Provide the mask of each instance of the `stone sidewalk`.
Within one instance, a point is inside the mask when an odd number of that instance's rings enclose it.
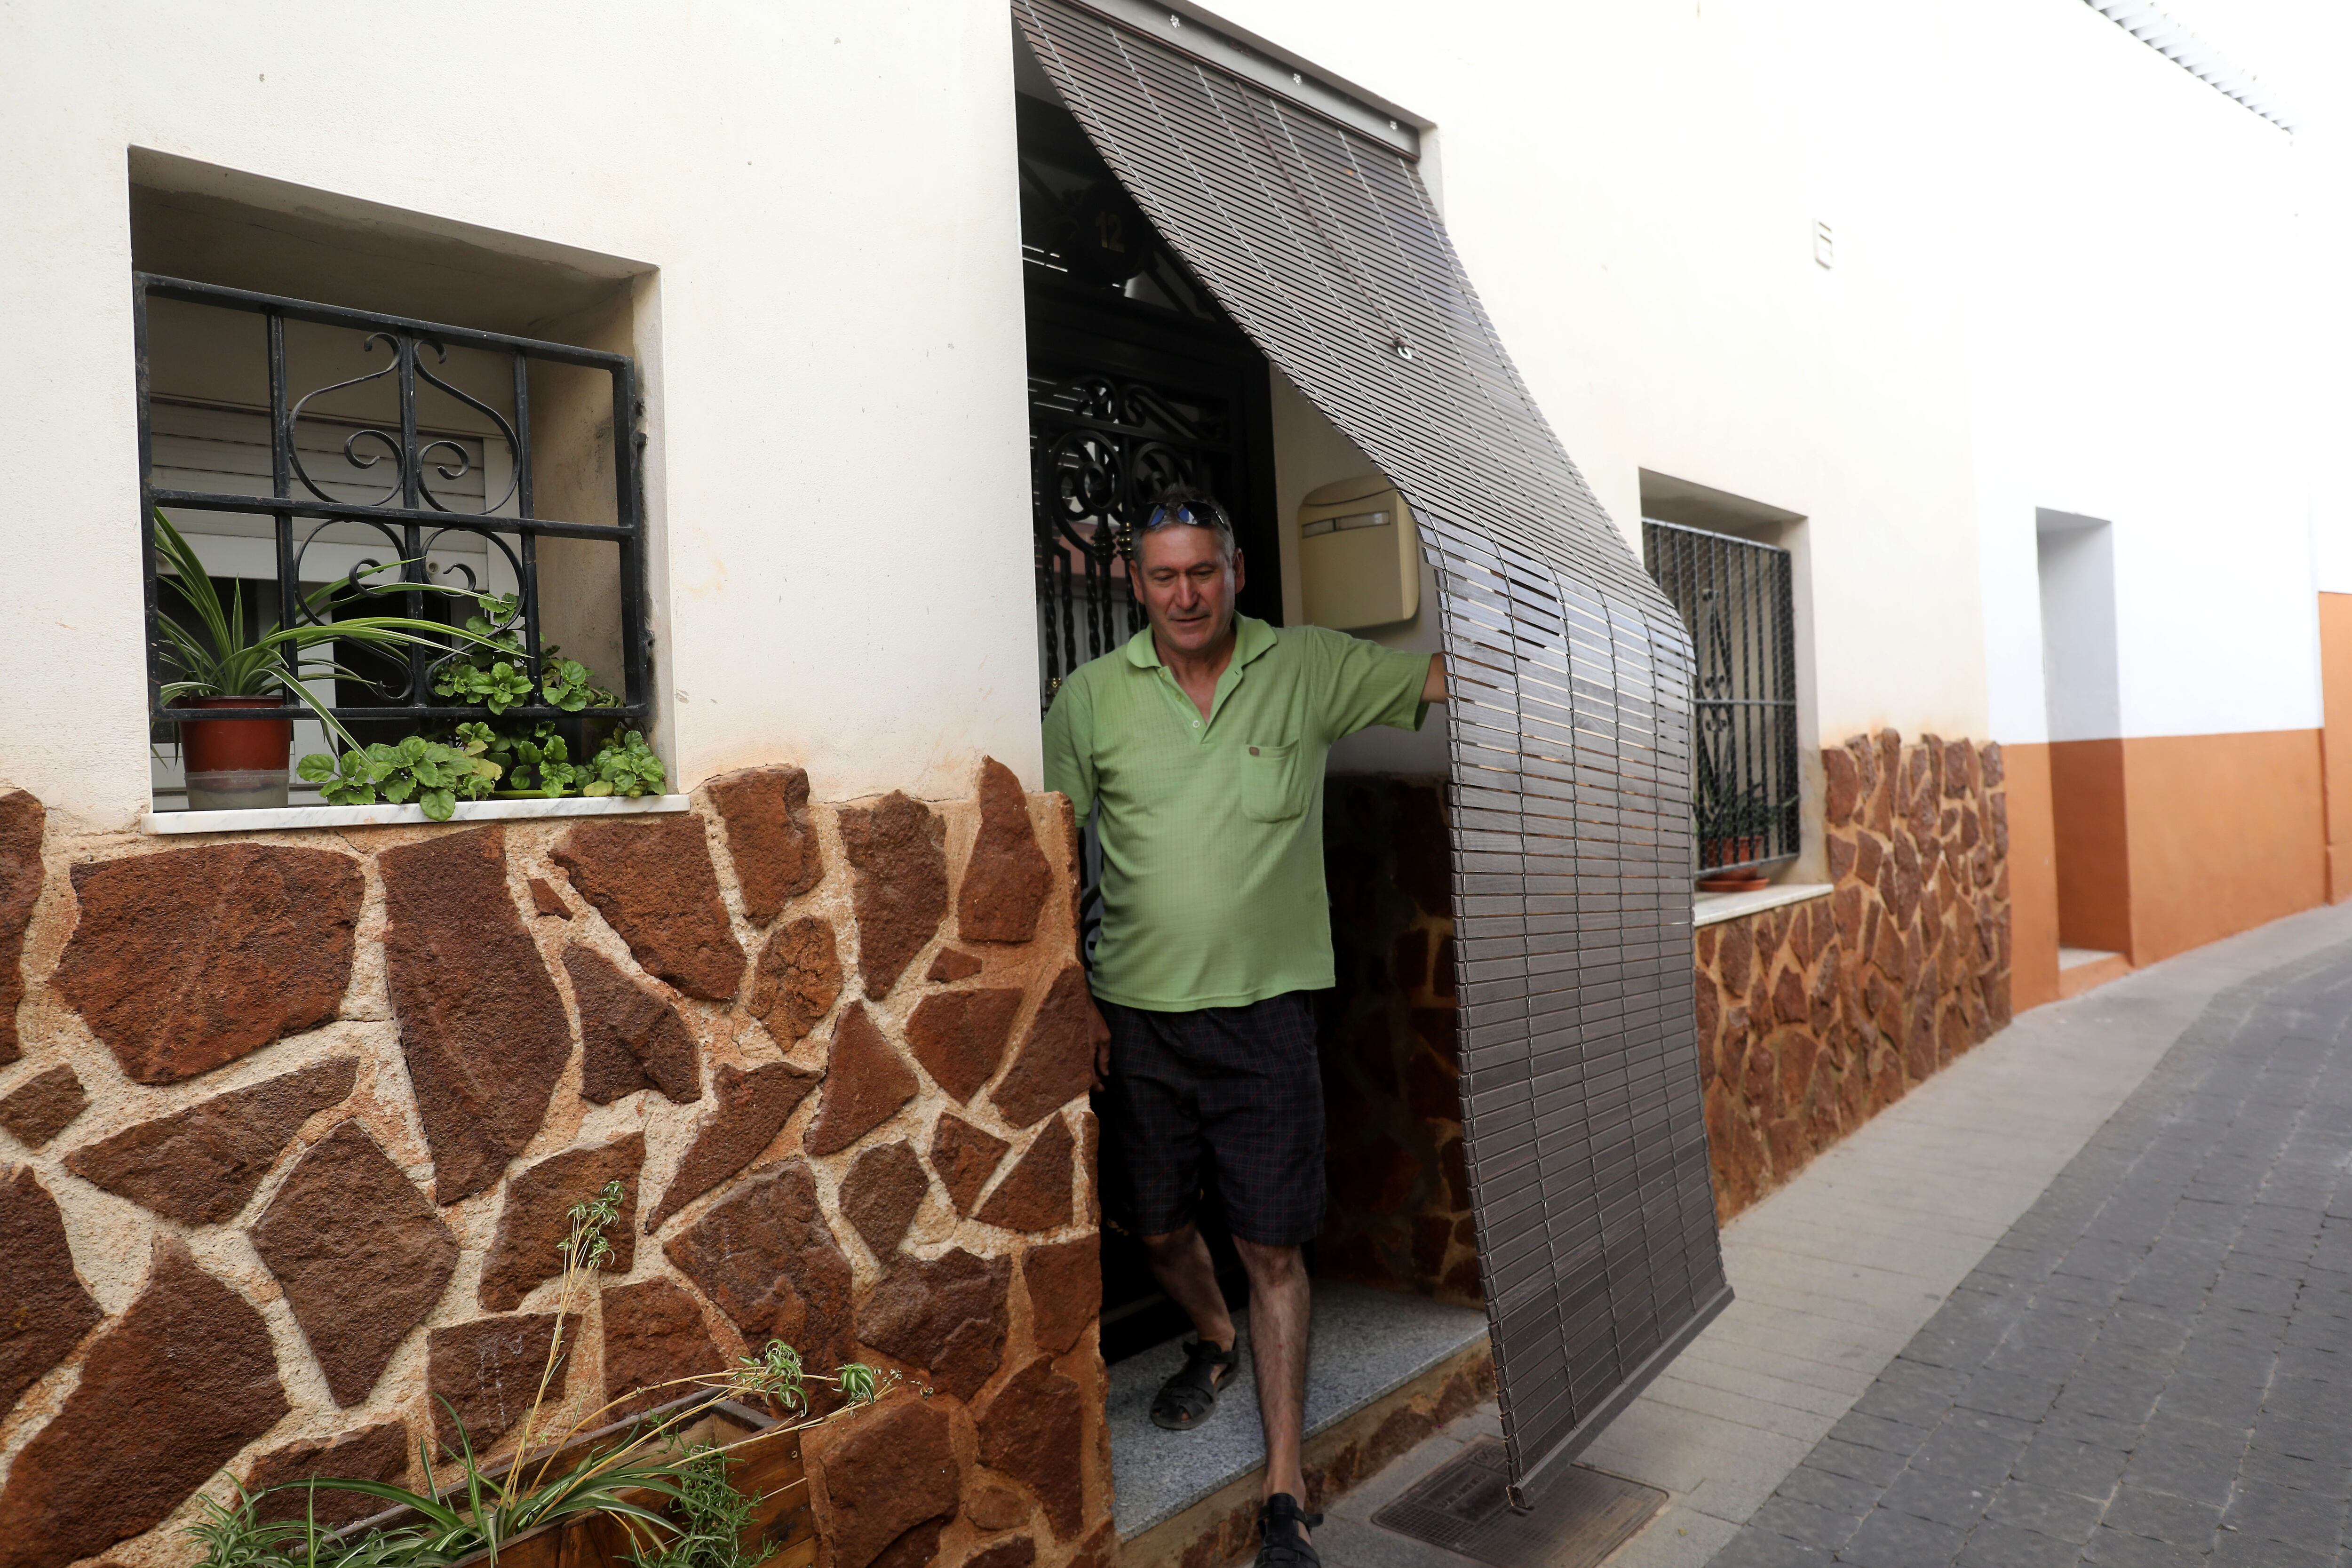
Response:
[[[2254,1345],[2217,1345],[2198,1313],[2277,1309],[2282,1376],[2308,1377],[2322,1338],[2352,1355],[2344,1300],[2290,1328],[2265,1182],[2277,1165],[2316,1230],[2322,1167],[2351,1153],[2346,1072],[2325,1049],[2352,1008],[2352,908],[2303,914],[2142,972],[2076,1000],[2034,1010],[1917,1089],[1726,1230],[1726,1260],[1738,1300],[1587,1452],[1588,1463],[1666,1489],[1670,1505],[1611,1562],[1611,1568],[1771,1563],[1947,1563],[2204,1562],[2204,1552],[2164,1540],[2200,1527],[2158,1483],[2158,1451],[2210,1454],[2179,1420],[2237,1419],[2221,1386],[2233,1367],[2239,1402],[2263,1394]],[[1370,1525],[1371,1511],[1496,1424],[1491,1409],[1465,1417],[1341,1501],[1318,1538],[1327,1563],[1420,1568],[1465,1562]],[[2207,1460],[2178,1460],[2205,1480],[2215,1562],[2335,1563],[2335,1556],[2249,1550],[2290,1529],[2316,1537],[2314,1510],[2224,1518]],[[2090,1468],[2056,1486],[2060,1436],[2119,1458],[2105,1500],[2083,1497]],[[2262,1507],[2285,1471],[2252,1456],[2317,1440],[2284,1426],[2270,1447],[2243,1445],[2245,1508]],[[2313,1382],[2278,1418],[2326,1428],[2306,1411],[2331,1385]],[[2189,1358],[2179,1390],[2149,1384],[2166,1350]],[[2184,1120],[2197,1130],[2154,1157],[2151,1140]],[[2148,1450],[2141,1483],[2116,1486],[2138,1458],[2126,1436]],[[2170,1312],[2180,1344],[2145,1319]],[[2219,1219],[2213,1203],[2238,1203],[2241,1221]]]
[[[2352,942],[2252,979],[2218,997],[2148,1078],[1714,1561],[1724,1568],[1836,1563],[1886,1568],[1953,1563],[1997,1568],[2098,1564],[2259,1564],[2265,1568],[2332,1568],[2342,1561],[2352,1472]]]

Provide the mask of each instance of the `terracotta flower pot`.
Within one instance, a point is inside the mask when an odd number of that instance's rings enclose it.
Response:
[[[190,718],[178,721],[190,810],[284,808],[289,803],[289,762],[293,728],[291,719],[206,720]],[[280,700],[257,696],[180,697],[171,706],[182,710],[278,706]]]
[[[1762,852],[1763,841],[1760,836],[1720,836],[1703,838],[1701,846],[1701,868],[1733,866],[1759,858]]]

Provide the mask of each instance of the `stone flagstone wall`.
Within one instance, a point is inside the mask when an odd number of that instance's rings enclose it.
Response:
[[[1482,1300],[1462,1135],[1450,868],[1443,778],[1339,776],[1327,786],[1325,840],[1338,984],[1326,1004],[1320,1040],[1327,1095],[1329,1213],[1313,1258],[1318,1274],[1475,1305]]]
[[[1824,751],[1826,849],[1833,890],[1821,899],[1698,928],[1694,958],[1700,1058],[1718,1216],[1727,1221],[2010,1017],[2010,900],[2005,783],[2000,746],[1928,737],[1908,745],[1891,729]],[[1328,1004],[1322,1041],[1328,1102],[1331,1212],[1314,1258],[1318,1273],[1474,1304],[1481,1294],[1462,1157],[1443,779],[1333,778],[1327,794],[1326,847],[1339,984]]]
[[[0,1568],[184,1564],[194,1493],[336,1472],[417,1484],[416,1439],[452,1435],[435,1395],[454,1404],[478,1447],[511,1447],[553,1332],[558,1247],[569,1205],[617,1178],[627,1193],[610,1267],[572,1334],[560,1382],[573,1409],[786,1339],[820,1369],[856,1356],[903,1369],[919,1389],[808,1442],[820,1568],[1103,1564],[1112,1556],[1083,980],[1074,963],[1075,835],[1060,796],[1024,796],[1009,770],[984,763],[971,800],[814,804],[799,770],[777,767],[709,781],[686,814],[221,837],[169,849],[141,835],[68,835],[21,791],[0,795]],[[339,1520],[373,1505],[328,1494]]]
[[[1727,1220],[2010,1018],[2011,928],[2006,794],[2000,746],[1926,736],[1910,745],[1890,729],[1823,751],[1830,896],[1698,929],[1696,1003],[1702,1074],[1718,1216]]]

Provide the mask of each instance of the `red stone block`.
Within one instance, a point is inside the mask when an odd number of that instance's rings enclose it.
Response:
[[[807,1153],[820,1157],[838,1152],[887,1121],[918,1094],[920,1085],[914,1071],[889,1044],[863,1005],[852,1005],[835,1025],[819,1108],[803,1135]]]
[[[997,1073],[1015,1019],[1025,997],[1019,988],[959,990],[925,996],[907,1024],[908,1041],[916,1059],[958,1103],[965,1103]]]
[[[0,1066],[14,1062],[22,1055],[16,1017],[25,994],[21,958],[24,937],[37,901],[43,880],[42,846],[47,815],[39,801],[26,791],[0,790]]]
[[[928,1262],[905,1252],[893,1258],[877,1286],[856,1310],[857,1339],[908,1366],[921,1370],[940,1391],[959,1399],[971,1399],[1000,1366],[1009,1331],[1008,1303],[1012,1260],[1004,1257],[982,1258],[960,1247]]]
[[[981,823],[966,866],[957,905],[958,933],[964,941],[1018,943],[1032,940],[1052,883],[1051,868],[1037,842],[1025,795],[1013,772],[992,758],[982,758],[978,784]]]
[[[1078,1384],[1055,1370],[1050,1361],[1041,1357],[1017,1372],[976,1416],[981,1464],[1024,1483],[1040,1500],[1055,1540],[1069,1540],[1081,1531],[1085,1516],[1083,1458],[1085,1448],[1084,1401]]]
[[[645,1229],[651,1235],[694,1200],[745,1168],[769,1147],[799,1104],[824,1075],[789,1063],[776,1061],[746,1069],[722,1064],[716,1073],[712,1108],[698,1125],[696,1135],[657,1205],[646,1216]]]
[[[459,1259],[457,1241],[437,1213],[356,1121],[345,1121],[303,1154],[247,1235],[279,1285],[339,1405],[349,1407],[365,1401],[402,1342],[434,1310]]]
[[[830,1012],[840,995],[844,975],[832,924],[814,916],[804,916],[776,928],[761,952],[754,973],[748,1010],[788,1046],[807,1037]]]
[[[604,1231],[612,1252],[603,1269],[613,1278],[625,1277],[633,1268],[638,1179],[645,1154],[644,1133],[633,1132],[610,1143],[567,1151],[518,1172],[509,1183],[494,1241],[485,1260],[477,1299],[482,1307],[492,1311],[512,1311],[534,1287],[562,1271],[572,1205],[594,1200],[609,1182],[620,1181],[624,1191],[615,1221]]]
[[[272,1428],[289,1409],[267,1323],[243,1298],[199,1268],[182,1243],[170,1237],[158,1242],[151,1279],[126,1313],[93,1344],[60,1411],[16,1456],[0,1500],[0,1563],[8,1568],[61,1568],[156,1526],[240,1450]]]
[[[774,766],[724,775],[708,785],[721,819],[747,916],[755,921],[772,921],[791,899],[813,889],[823,878],[822,850],[808,818],[809,782],[804,770],[791,766]]]
[[[866,1150],[853,1163],[840,1187],[840,1207],[877,1259],[888,1259],[896,1251],[929,1191],[929,1177],[910,1142],[902,1140]]]
[[[918,952],[930,942],[946,912],[949,883],[943,845],[944,825],[933,811],[895,791],[873,807],[843,809],[837,821],[854,873],[854,900],[859,936],[859,964],[869,998],[886,996]]]
[[[566,868],[575,888],[597,908],[645,969],[691,995],[721,1002],[733,998],[747,964],[720,895],[703,820],[691,813],[668,816],[588,823],[574,827],[556,845],[551,857]]]
[[[154,1086],[182,1081],[333,1018],[348,986],[363,885],[359,859],[327,850],[230,843],[79,864],[70,872],[79,910],[73,932],[50,978],[51,988],[76,1010],[134,1082]],[[0,852],[0,997],[7,1021],[0,1059],[15,1060],[22,923],[10,913],[37,890],[25,845],[37,842],[38,816],[18,808],[0,826],[16,842]],[[517,931],[521,930],[500,870],[494,897]],[[494,909],[477,911],[479,923],[498,925]],[[5,801],[31,800],[15,791]]]
[[[1045,1124],[1029,1147],[973,1216],[982,1223],[1010,1230],[1038,1233],[1070,1225],[1073,1209],[1073,1162],[1076,1144],[1066,1121],[1056,1116]]]

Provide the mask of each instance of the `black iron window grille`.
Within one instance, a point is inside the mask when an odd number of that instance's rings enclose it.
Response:
[[[1800,844],[1798,741],[1791,556],[1786,549],[1681,525],[1644,520],[1643,553],[1649,573],[1681,615],[1695,641],[1693,811],[1699,873],[1758,867],[1795,857]]]
[[[448,597],[428,587],[458,587],[496,607],[489,632],[520,637],[531,700],[503,707],[506,719],[529,722],[577,717],[541,700],[544,661],[540,545],[547,538],[605,542],[615,548],[621,692],[598,715],[643,726],[650,712],[635,364],[624,355],[140,273],[133,279],[150,719],[167,725],[184,716],[161,701],[165,679],[152,520],[158,508],[267,519],[275,555],[275,622],[281,626],[332,623],[306,591],[346,575],[356,547],[361,587],[380,603],[397,598],[408,616],[448,619]],[[262,495],[158,485],[154,414],[175,400],[154,395],[151,384],[150,301],[169,300],[257,317],[267,364],[268,493]],[[531,371],[534,363],[567,366],[609,377],[614,522],[541,517],[533,497]],[[445,653],[421,647],[369,664],[366,683],[338,677],[331,711],[339,721],[409,722],[481,719],[483,707],[436,694],[436,678],[465,652],[454,642]],[[289,374],[289,322],[354,333],[365,374],[298,390]],[[452,352],[494,356],[512,376],[510,412],[465,389],[448,368]],[[285,718],[285,707],[209,708],[206,718]],[[457,582],[434,584],[435,562],[456,557],[496,564],[484,583],[470,564],[439,564]],[[452,415],[481,432],[471,439],[448,434]],[[343,563],[329,570],[310,559],[315,550]],[[455,617],[463,623],[477,602],[468,598]]]

